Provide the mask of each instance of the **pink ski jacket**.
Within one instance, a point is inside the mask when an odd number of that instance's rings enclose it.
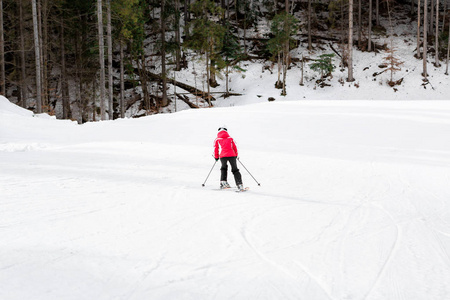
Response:
[[[238,151],[235,143],[233,139],[234,138],[231,138],[227,132],[228,131],[222,131],[218,132],[217,137],[214,142],[214,157],[217,159],[223,157],[237,157],[238,155]]]

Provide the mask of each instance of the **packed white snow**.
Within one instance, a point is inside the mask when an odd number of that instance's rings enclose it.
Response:
[[[322,300],[364,299],[415,300],[449,299],[450,288],[450,101],[279,101],[233,107],[185,111],[142,118],[80,124],[34,115],[0,98],[0,299],[10,300],[93,299],[295,299]],[[251,189],[245,193],[218,189],[219,167],[211,156],[217,128],[225,123],[237,143],[244,182]],[[212,167],[212,172],[204,187],[201,187]],[[233,184],[231,172],[228,180]]]

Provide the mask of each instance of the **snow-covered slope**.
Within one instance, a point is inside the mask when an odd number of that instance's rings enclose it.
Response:
[[[450,289],[450,102],[426,101],[409,102],[369,101],[310,101],[274,102],[235,107],[185,111],[174,114],[77,125],[73,122],[34,117],[0,97],[0,290],[0,299],[295,299],[409,299],[447,299]],[[262,185],[257,184],[240,164],[245,184],[251,188],[246,194],[218,190],[219,168],[217,164],[204,188],[203,183],[214,162],[211,156],[217,126],[227,125],[239,148],[241,161]]]

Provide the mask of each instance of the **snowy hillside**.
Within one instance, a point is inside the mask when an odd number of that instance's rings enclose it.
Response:
[[[78,125],[74,122],[34,116],[0,97],[0,269],[0,299],[14,300],[91,299],[235,299],[382,300],[445,300],[450,293],[450,101],[277,101],[241,106],[185,111],[136,119],[124,119]],[[218,127],[225,124],[236,141],[242,162],[261,184],[257,184],[240,164],[244,182],[251,190],[246,193],[218,190],[219,168],[217,164],[204,188],[202,184],[213,164],[212,145]]]

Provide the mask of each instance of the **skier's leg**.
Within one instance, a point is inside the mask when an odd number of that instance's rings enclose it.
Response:
[[[222,164],[220,169],[221,171],[221,181],[227,181],[227,173],[228,167],[227,163],[228,159],[225,157],[221,158],[220,157],[221,164]]]
[[[237,164],[236,157],[230,157],[229,160],[231,167],[232,172],[234,176],[235,180],[237,186],[242,185],[242,177],[240,172],[237,166]]]

